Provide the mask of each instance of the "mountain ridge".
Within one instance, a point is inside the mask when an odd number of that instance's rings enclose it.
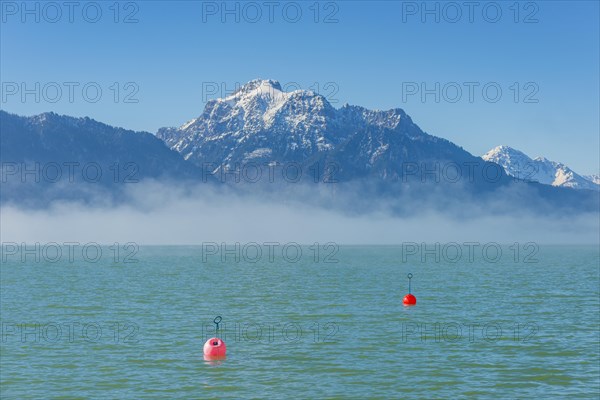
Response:
[[[322,96],[311,91],[298,90],[282,93],[280,84],[273,80],[253,80],[239,88],[235,93],[224,98],[209,101],[200,115],[177,128],[162,128],[156,133],[170,148],[179,152],[186,159],[201,167],[207,164],[229,167],[252,161],[269,163],[317,161],[321,163],[334,163],[340,166],[340,176],[346,180],[358,177],[376,176],[380,179],[398,181],[407,175],[405,169],[408,164],[422,164],[431,169],[434,163],[462,162],[482,164],[477,168],[486,168],[486,163],[448,140],[428,134],[420,129],[405,111],[399,108],[382,111],[351,105],[335,108]]]
[[[127,188],[144,180],[197,180],[201,175],[199,169],[185,161],[177,152],[170,149],[161,140],[151,133],[134,131],[110,126],[87,117],[80,118],[61,115],[51,112],[25,117],[0,110],[0,153],[2,180],[1,202],[12,201],[33,206],[40,206],[57,199],[87,201],[119,199]]]
[[[89,118],[78,118],[49,113],[25,118],[0,110],[2,160],[14,163],[97,162],[109,172],[112,165],[133,162],[139,166],[138,180],[154,180],[175,185],[184,182],[183,186],[224,183],[240,193],[277,193],[279,199],[287,201],[301,195],[303,200],[327,207],[367,212],[377,203],[390,205],[394,213],[412,214],[419,208],[455,209],[464,214],[470,207],[483,208],[494,206],[494,212],[513,212],[523,207],[535,210],[598,211],[598,191],[574,190],[568,187],[555,187],[512,177],[500,165],[475,156],[446,139],[425,133],[401,108],[381,111],[348,104],[336,109],[323,96],[311,91],[282,92],[280,83],[270,80],[253,80],[228,97],[209,101],[200,115],[177,128],[161,128],[156,135],[112,127]],[[3,183],[2,200],[48,202],[54,199],[92,199],[87,182],[77,185],[20,185],[16,178],[9,186]],[[299,167],[303,179],[272,182],[240,181],[238,167],[251,164],[273,166],[277,172],[285,172],[286,166]],[[123,182],[111,182],[109,173],[99,186],[118,197],[127,191]],[[295,183],[336,183],[308,188]],[[232,172],[237,177],[225,181],[219,178]]]
[[[509,146],[501,145],[492,149],[482,156],[483,160],[494,162],[502,166],[508,175],[521,179],[558,187],[567,187],[575,189],[581,189],[596,190],[600,189],[600,179],[594,182],[594,176],[588,177],[583,176],[575,172],[563,163],[552,161],[544,157],[539,156],[532,159],[524,153]]]

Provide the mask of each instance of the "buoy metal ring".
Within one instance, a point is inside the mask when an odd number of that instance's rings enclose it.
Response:
[[[413,275],[412,273],[408,273],[407,277],[409,278],[407,279],[412,279]]]
[[[219,324],[221,322],[222,318],[221,316],[217,316],[216,318],[215,316],[214,322],[215,324]]]

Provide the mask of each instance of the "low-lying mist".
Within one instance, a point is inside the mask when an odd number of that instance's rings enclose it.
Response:
[[[0,209],[2,242],[94,242],[104,244],[134,242],[140,245],[167,244],[193,245],[205,242],[231,243],[294,242],[304,244],[334,242],[338,244],[399,244],[405,242],[496,242],[500,243],[531,242],[550,244],[594,244],[600,242],[600,214],[595,212],[553,213],[539,212],[548,205],[526,204],[530,201],[521,193],[510,193],[511,188],[483,199],[464,197],[451,201],[442,193],[431,192],[427,197],[413,195],[383,196],[378,200],[363,196],[359,187],[354,190],[340,190],[334,187],[321,187],[317,190],[299,185],[284,193],[278,190],[249,192],[208,185],[167,184],[154,181],[144,181],[127,188],[124,193],[127,200],[115,203],[97,194],[95,202],[56,200],[41,208],[25,207],[14,202],[5,202]]]

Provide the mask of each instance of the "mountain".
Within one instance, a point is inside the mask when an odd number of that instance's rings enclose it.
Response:
[[[448,141],[423,132],[403,110],[374,111],[358,106],[345,105],[339,109],[334,108],[324,97],[312,91],[300,90],[285,93],[276,80],[253,80],[228,97],[209,101],[201,115],[178,128],[161,128],[156,135],[170,147],[201,168],[214,171],[238,169],[249,163],[272,165],[299,164],[303,167],[320,171],[320,175],[334,175],[336,180],[344,182],[366,179],[379,182],[415,182],[430,181],[436,184],[457,184],[456,173],[461,184],[473,183],[480,188],[490,185],[483,177],[485,169],[496,177],[490,186],[506,185],[510,179],[494,164],[487,163]],[[443,182],[450,163],[452,168],[452,182]],[[466,179],[471,172],[474,178]]]
[[[584,178],[598,185],[600,185],[600,175],[586,175],[588,176],[584,176]]]
[[[588,178],[580,175],[576,173],[567,166],[561,163],[549,160],[543,157],[537,157],[532,159],[522,152],[507,146],[499,146],[492,149],[482,156],[484,160],[496,163],[502,166],[508,175],[521,179],[559,187],[565,187],[577,189],[583,189],[596,190],[600,189],[599,180],[594,181],[594,177]]]
[[[527,209],[542,213],[553,211],[563,215],[567,212],[598,211],[599,192],[551,186],[509,176],[500,165],[475,156],[447,140],[428,134],[419,128],[402,109],[375,111],[351,104],[336,109],[322,96],[311,91],[284,92],[278,82],[270,80],[253,80],[230,96],[208,102],[201,115],[178,128],[163,128],[155,135],[113,127],[88,118],[76,118],[49,113],[31,117],[23,117],[0,111],[0,155],[2,179],[0,201],[16,203],[23,206],[44,207],[56,200],[72,200],[105,204],[129,202],[136,206],[140,198],[155,192],[171,191],[199,197],[205,193],[219,195],[252,195],[259,199],[298,204],[304,203],[347,212],[364,213],[384,208],[398,214],[408,215],[435,210],[473,217],[476,210],[495,213],[520,212]],[[155,185],[131,186],[144,181],[160,181]],[[249,178],[259,166],[258,181]]]
[[[117,196],[126,187],[146,179],[196,179],[200,176],[198,169],[186,161],[176,152],[167,148],[163,142],[149,132],[136,132],[110,126],[88,118],[74,118],[49,112],[30,117],[19,116],[0,110],[0,157],[2,168],[2,201],[19,201],[26,199],[43,203],[55,198],[67,198],[81,200],[104,196]]]
[[[447,140],[430,135],[420,129],[402,109],[376,111],[357,106],[345,105],[338,109],[333,107],[326,98],[312,91],[300,90],[285,92],[277,81],[257,79],[249,82],[227,97],[209,101],[200,115],[177,128],[162,128],[156,133],[170,148],[179,152],[184,158],[222,181],[234,173],[237,184],[245,166],[275,166],[281,170],[291,164],[303,171],[317,171],[315,175],[306,173],[304,182],[335,182],[333,197],[321,202],[327,207],[347,208],[360,212],[372,209],[377,202],[389,204],[399,214],[413,214],[421,209],[455,210],[472,214],[474,207],[494,212],[512,212],[526,208],[540,212],[598,210],[598,193],[549,186],[510,177],[500,165],[475,156]],[[267,186],[284,199],[297,197],[301,185]],[[253,192],[260,190],[254,185],[250,185]]]

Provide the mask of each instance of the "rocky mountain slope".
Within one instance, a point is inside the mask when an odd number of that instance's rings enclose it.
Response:
[[[543,157],[537,157],[533,159],[522,152],[508,146],[499,146],[492,149],[481,157],[485,160],[496,163],[502,166],[508,175],[521,179],[559,187],[567,187],[577,189],[583,189],[596,190],[600,189],[599,181],[594,182],[593,177],[587,178],[576,173],[567,166],[561,163],[549,160]]]

